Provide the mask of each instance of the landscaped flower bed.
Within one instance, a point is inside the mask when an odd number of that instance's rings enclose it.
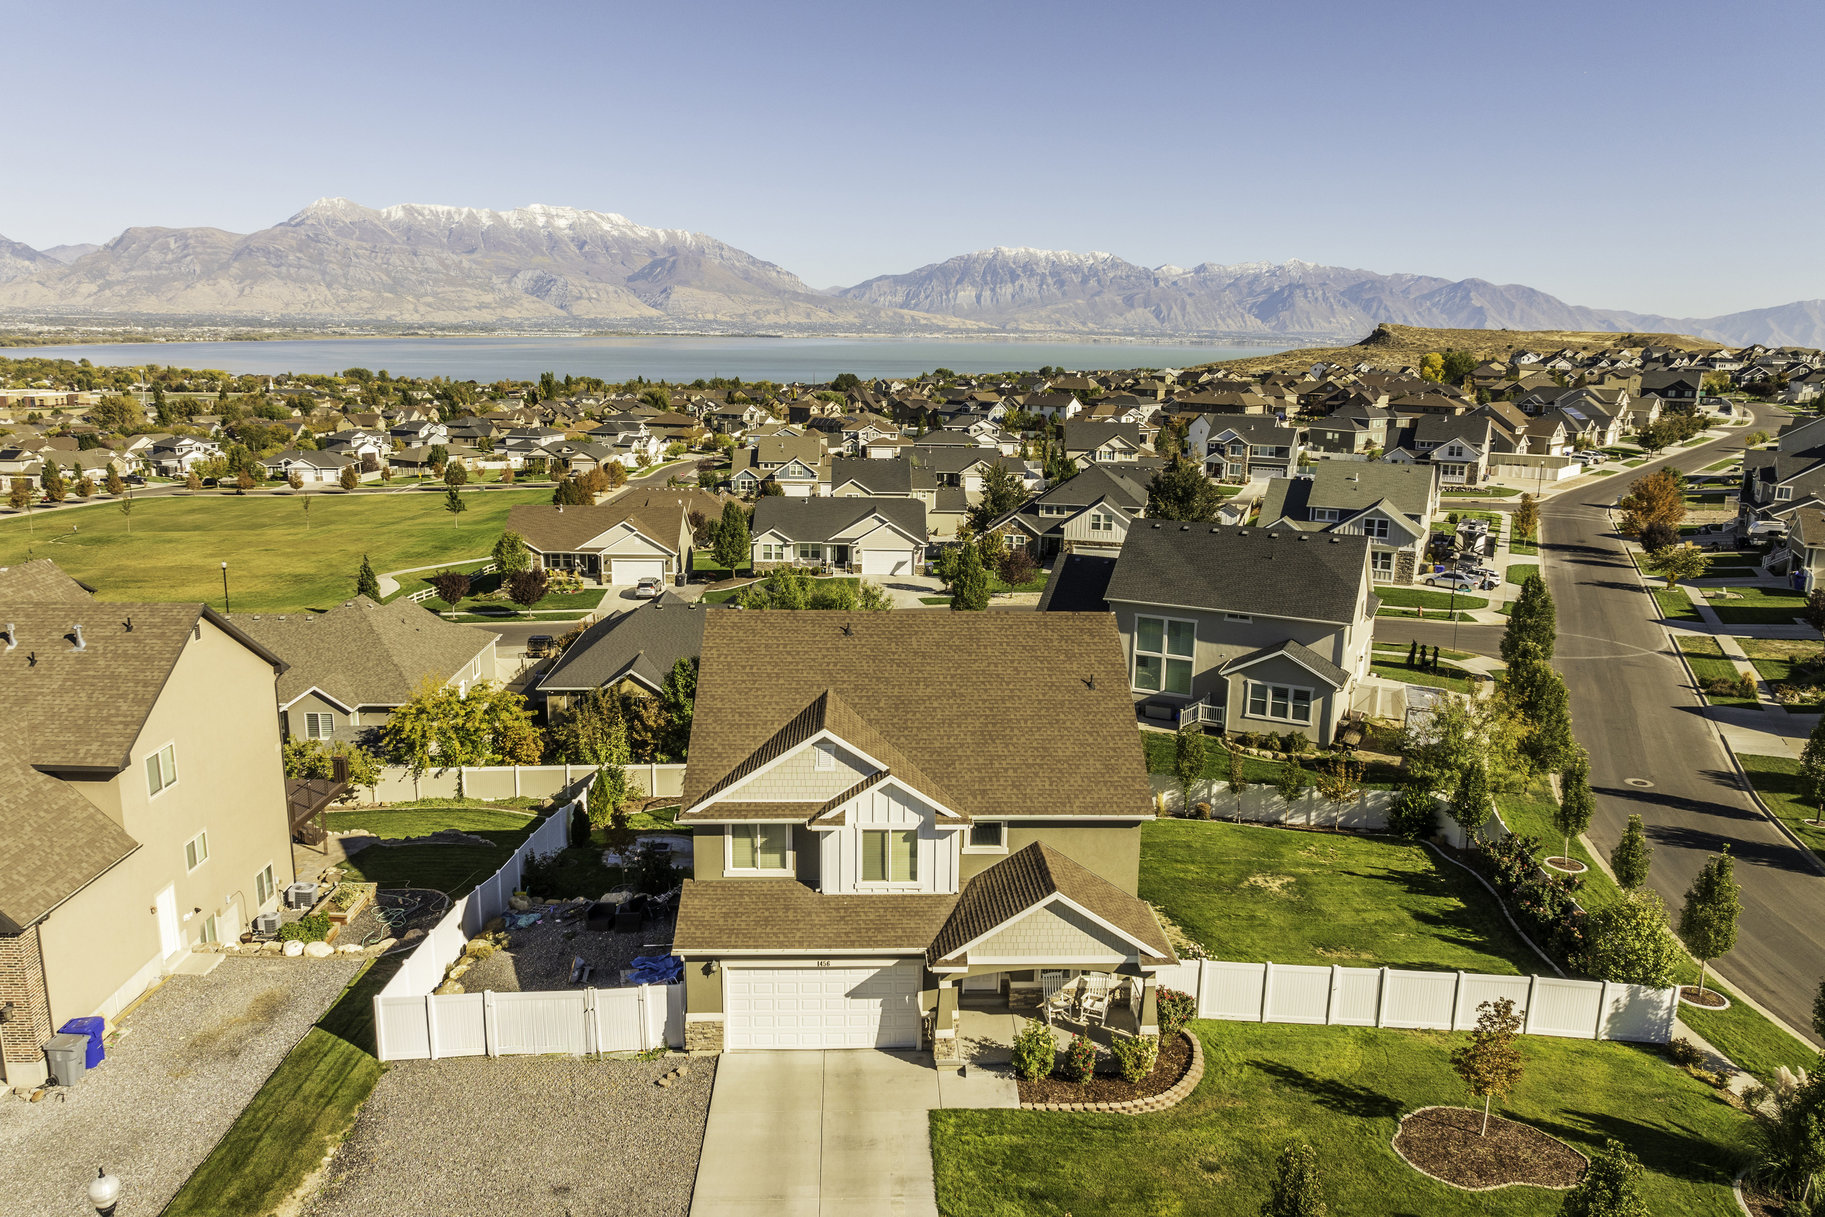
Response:
[[[1187,1036],[1181,1032],[1163,1042],[1152,1071],[1136,1083],[1128,1082],[1121,1076],[1117,1062],[1112,1058],[1098,1057],[1096,1071],[1087,1083],[1080,1083],[1065,1076],[1066,1053],[1060,1050],[1056,1067],[1050,1075],[1034,1081],[1020,1080],[1017,1085],[1022,1104],[1096,1104],[1125,1102],[1153,1097],[1171,1089],[1184,1075],[1191,1062],[1192,1050]]]
[[[1392,1144],[1397,1154],[1414,1168],[1445,1183],[1468,1190],[1486,1190],[1519,1184],[1555,1189],[1569,1189],[1577,1183],[1586,1165],[1585,1155],[1539,1129],[1497,1116],[1489,1117],[1486,1136],[1480,1132],[1485,1119],[1482,1112],[1460,1107],[1427,1107],[1404,1117]]]

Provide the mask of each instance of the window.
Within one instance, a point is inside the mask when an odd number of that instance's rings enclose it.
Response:
[[[177,777],[175,763],[174,744],[168,744],[155,753],[147,757],[145,761],[149,795],[155,796],[176,783]]]
[[[1114,517],[1110,514],[1099,510],[1091,513],[1089,517],[1089,531],[1094,532],[1113,532],[1115,527]]]
[[[309,712],[305,714],[305,734],[308,739],[329,739],[333,737],[334,729],[334,715],[330,713]]]
[[[216,915],[211,914],[204,922],[200,934],[200,942],[206,944],[214,944],[219,941]]]
[[[1384,518],[1373,517],[1362,520],[1363,534],[1373,539],[1386,540],[1389,535],[1389,521]]]
[[[1192,678],[1192,660],[1195,644],[1195,626],[1194,622],[1144,616],[1136,618],[1135,652],[1133,686],[1137,690],[1190,695]]]
[[[1370,568],[1373,575],[1377,577],[1391,577],[1394,569],[1394,553],[1390,550],[1379,550],[1371,552],[1370,559]]]
[[[791,826],[784,824],[749,824],[731,826],[729,870],[784,870],[788,868],[791,834]]]
[[[802,561],[823,561],[823,545],[813,543],[798,543],[797,548],[797,558]]]
[[[1309,724],[1311,720],[1311,689],[1249,681],[1247,685],[1247,712],[1250,717],[1270,719],[1292,723]]]
[[[276,890],[272,867],[269,863],[255,878],[256,906],[262,906],[273,897]]]
[[[787,560],[787,551],[784,545],[776,543],[763,543],[760,547],[760,561],[782,562]]]
[[[863,859],[863,882],[916,882],[918,878],[917,857],[917,835],[915,831],[867,830],[862,833]]]
[[[834,747],[827,743],[820,743],[814,747],[814,768],[819,771],[830,771],[836,769],[836,757]]]
[[[1774,496],[1776,500],[1790,500],[1793,496],[1793,487],[1789,485],[1776,486]]]
[[[1337,509],[1329,508],[1316,508],[1311,511],[1311,519],[1315,522],[1335,522],[1338,518],[1339,514]]]
[[[186,870],[193,871],[208,859],[208,846],[206,830],[185,844]]]
[[[973,850],[1005,850],[1005,823],[998,821],[977,821],[971,824],[969,832],[969,847]]]

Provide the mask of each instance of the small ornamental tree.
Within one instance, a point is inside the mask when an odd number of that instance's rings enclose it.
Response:
[[[1648,877],[1653,849],[1647,842],[1643,822],[1640,814],[1631,814],[1625,832],[1610,856],[1611,869],[1623,891],[1632,891],[1641,887]]]
[[[1228,789],[1236,798],[1236,820],[1240,821],[1242,796],[1251,785],[1245,774],[1245,760],[1243,755],[1237,748],[1229,748],[1228,753],[1226,784]]]
[[[29,481],[24,478],[15,478],[11,480],[9,496],[9,504],[14,512],[24,512],[30,508],[35,498],[35,494]]]
[[[1314,784],[1319,794],[1326,802],[1339,807],[1355,801],[1362,789],[1363,767],[1361,763],[1345,757],[1336,757],[1317,768]]]
[[[1816,1034],[1821,1040],[1825,1040],[1825,981],[1821,981],[1820,985],[1815,997],[1812,1009],[1812,1026]]]
[[[237,493],[244,494],[247,490],[252,489],[255,483],[251,472],[243,467],[237,474],[235,480],[237,489]]]
[[[511,530],[503,531],[493,548],[492,555],[497,570],[505,577],[527,570],[530,565],[530,556],[521,534]]]
[[[1642,547],[1650,555],[1663,551],[1679,544],[1679,533],[1675,527],[1655,520],[1642,529],[1639,539]]]
[[[1452,793],[1448,807],[1449,814],[1464,832],[1468,841],[1474,841],[1477,833],[1489,819],[1492,813],[1490,784],[1486,765],[1479,760],[1473,760],[1463,768]]]
[[[1533,538],[1537,530],[1539,519],[1539,511],[1537,502],[1531,494],[1523,493],[1512,516],[1513,535],[1515,540],[1527,541]]]
[[[1580,835],[1588,829],[1595,809],[1589,783],[1590,766],[1587,754],[1580,748],[1576,748],[1561,775],[1561,798],[1554,816],[1555,825],[1563,834],[1562,858],[1570,862],[1569,837]]]
[[[1565,1196],[1559,1211],[1560,1217],[1650,1217],[1650,1210],[1640,1191],[1642,1166],[1620,1141],[1609,1139],[1600,1153],[1591,1158],[1583,1177]]]
[[[193,470],[187,473],[185,480],[185,490],[194,491],[202,489],[202,480],[196,472]]]
[[[293,490],[301,490],[304,484],[302,473],[294,469],[288,473],[286,480],[289,487]]]
[[[55,461],[47,458],[44,462],[40,474],[40,484],[45,500],[52,502],[62,502],[67,496],[68,486]]]
[[[356,595],[366,597],[377,602],[383,598],[377,577],[371,565],[368,555],[364,553],[361,565],[356,576]]]
[[[436,597],[452,609],[470,594],[471,586],[471,578],[467,573],[448,571],[441,571],[426,578],[426,583],[433,591]]]
[[[338,482],[341,488],[348,491],[356,489],[359,483],[360,474],[356,465],[352,463],[342,467],[338,477]]]
[[[747,512],[738,503],[731,501],[725,504],[716,528],[712,552],[718,565],[732,572],[752,564],[752,543]]]
[[[451,461],[444,468],[443,479],[447,487],[454,488],[468,484],[469,478],[466,466],[459,461]]]
[[[1705,975],[1709,961],[1726,954],[1735,946],[1740,908],[1740,886],[1733,879],[1733,862],[1727,845],[1721,854],[1711,855],[1687,892],[1678,927],[1679,936],[1700,963],[1698,990],[1703,998]]]
[[[531,610],[549,591],[549,576],[543,568],[516,572],[508,576],[506,582],[509,598],[523,610]]]
[[[627,809],[629,792],[624,755],[621,761],[606,763],[599,768],[590,790],[587,809],[592,826],[605,828],[608,847],[624,855],[632,845],[636,836],[628,826]],[[625,735],[621,738],[621,752],[626,753]]]
[[[1294,802],[1300,798],[1307,786],[1306,774],[1296,758],[1288,756],[1281,764],[1275,776],[1274,783],[1275,790],[1288,805],[1289,809]]]
[[[451,514],[453,527],[458,527],[458,516],[467,510],[467,505],[460,492],[455,486],[451,486],[447,489],[443,509]]]
[[[1149,518],[1199,523],[1213,521],[1226,500],[1207,475],[1201,463],[1176,455],[1149,480],[1146,514]]]
[[[1327,1217],[1328,1207],[1322,1196],[1318,1154],[1309,1143],[1295,1142],[1286,1146],[1278,1156],[1268,1198],[1260,1208],[1261,1217]]]
[[[1173,775],[1181,790],[1181,813],[1190,814],[1192,807],[1192,786],[1202,778],[1208,754],[1206,738],[1201,727],[1189,724],[1180,727],[1174,736]]]
[[[117,497],[124,493],[125,485],[117,471],[110,467],[107,472],[103,487],[109,495]]]
[[[1651,891],[1639,888],[1615,902],[1592,913],[1587,924],[1587,946],[1577,963],[1584,971],[1599,979],[1651,988],[1672,988],[1686,961],[1685,952],[1668,927],[1664,903]]]
[[[1492,1099],[1496,1097],[1505,1097],[1520,1080],[1525,1064],[1516,1042],[1524,1021],[1510,998],[1482,1002],[1478,1007],[1478,1020],[1469,1042],[1452,1053],[1451,1065],[1475,1097],[1481,1097],[1485,1102],[1480,1136],[1486,1135]]]
[[[1687,512],[1683,476],[1677,469],[1664,469],[1633,481],[1628,493],[1617,503],[1622,513],[1619,530],[1626,536],[1637,537],[1651,524],[1657,522],[1676,528],[1683,520]]]
[[[966,542],[961,546],[956,574],[953,581],[950,608],[954,611],[980,611],[987,609],[990,599],[990,586],[987,572],[982,563],[977,545]]]
[[[133,497],[130,493],[122,492],[116,505],[126,522],[127,531],[130,537],[132,533],[131,519],[134,503]]]
[[[1825,718],[1821,718],[1810,734],[1800,760],[1800,775],[1805,799],[1816,809],[1825,808]]]
[[[1711,565],[1712,556],[1695,545],[1689,543],[1673,546],[1648,554],[1644,566],[1651,572],[1661,576],[1669,590],[1675,587],[1679,582],[1703,578]]]

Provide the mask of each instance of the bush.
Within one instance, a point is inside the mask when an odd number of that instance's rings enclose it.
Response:
[[[1152,1036],[1124,1037],[1113,1039],[1111,1049],[1123,1078],[1131,1084],[1138,1083],[1152,1072],[1157,1061],[1160,1041]]]
[[[1535,861],[1542,844],[1537,837],[1515,834],[1484,847],[1476,857],[1493,887],[1508,901],[1525,931],[1557,958],[1569,961],[1579,956],[1587,946],[1587,917],[1575,904],[1575,893],[1583,886],[1580,878],[1542,872]]]
[[[1048,1026],[1040,1022],[1029,1021],[1014,1039],[1012,1063],[1018,1076],[1027,1081],[1035,1081],[1049,1075],[1053,1068],[1056,1056],[1056,1043]]]
[[[1665,1048],[1666,1055],[1674,1063],[1683,1067],[1700,1066],[1706,1059],[1704,1052],[1686,1038],[1681,1037],[1670,1041]]]
[[[296,921],[281,925],[277,936],[282,941],[299,941],[303,942],[324,941],[330,932],[331,923],[326,913],[315,913],[304,916]]]
[[[1436,825],[1435,803],[1431,794],[1419,786],[1407,786],[1400,791],[1389,806],[1389,829],[1395,835],[1408,840],[1421,840],[1431,836]]]
[[[1088,1085],[1094,1076],[1096,1060],[1096,1050],[1091,1040],[1082,1034],[1075,1036],[1066,1050],[1063,1071],[1068,1079],[1082,1085]]]
[[[1213,814],[1212,807],[1208,802],[1199,802],[1194,807],[1195,818],[1205,820],[1210,820]]]
[[[580,803],[573,807],[569,828],[569,845],[574,848],[583,848],[589,846],[591,827],[586,808]]]
[[[1156,994],[1160,1031],[1163,1038],[1169,1038],[1177,1034],[1196,1013],[1196,1001],[1193,995],[1181,991],[1160,987]]]
[[[362,899],[365,893],[361,888],[344,884],[339,886],[331,895],[330,902],[333,908],[339,912],[346,912]]]

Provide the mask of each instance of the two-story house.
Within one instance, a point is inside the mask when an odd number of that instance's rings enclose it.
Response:
[[[68,1019],[99,1014],[109,1020],[185,959],[192,944],[232,940],[261,912],[276,908],[279,890],[293,879],[286,786],[273,698],[282,661],[205,604],[100,603],[47,560],[0,570],[0,891],[0,1081],[24,1088],[44,1081],[43,1042]]]
[[[770,495],[756,502],[751,527],[753,569],[758,572],[782,566],[814,567],[867,576],[906,576],[918,573],[923,563],[927,541],[924,505],[917,498],[841,496],[798,499]]]
[[[1305,443],[1306,429],[1303,425],[1286,424],[1269,417],[1243,416],[1220,416],[1212,418],[1208,437],[1201,446],[1192,448],[1193,454],[1202,451],[1207,474],[1214,480],[1231,483],[1289,475],[1298,468]]]
[[[1143,1034],[1157,1031],[1156,971],[1176,958],[1155,916],[1137,896],[1141,824],[1152,817],[1151,793],[1129,700],[1121,643],[1108,614],[863,613],[845,621],[825,612],[708,613],[679,822],[695,827],[694,878],[683,884],[672,950],[684,962],[686,1046],[693,1050],[930,1048],[939,1064],[960,1062],[959,999],[1033,1001],[1079,972],[1109,974]],[[1021,720],[1047,723],[1044,733],[1006,729]]]
[[[729,487],[736,493],[747,495],[758,494],[764,481],[773,483],[788,497],[806,497],[825,493],[829,485],[830,459],[821,435],[815,433],[799,437],[781,435],[751,436],[749,445],[735,449]]]
[[[1440,505],[1440,478],[1437,466],[1376,462],[1324,463],[1315,467],[1307,477],[1270,479],[1263,495],[1258,524],[1264,528],[1283,526],[1306,532],[1365,535],[1370,538],[1370,573],[1376,583],[1410,584],[1423,572],[1431,521]]]
[[[989,526],[991,531],[1001,531],[1010,546],[1030,546],[1037,562],[1048,562],[1059,554],[1075,552],[1114,552],[1119,549],[1131,526],[1144,512],[1148,498],[1144,472],[1133,467],[1090,465],[1074,476],[1044,491]]]
[[[1153,450],[1143,437],[1141,425],[1136,422],[1102,421],[1075,419],[1064,424],[1063,447],[1065,457],[1076,462],[1101,464],[1133,462],[1145,455],[1153,455]]]

